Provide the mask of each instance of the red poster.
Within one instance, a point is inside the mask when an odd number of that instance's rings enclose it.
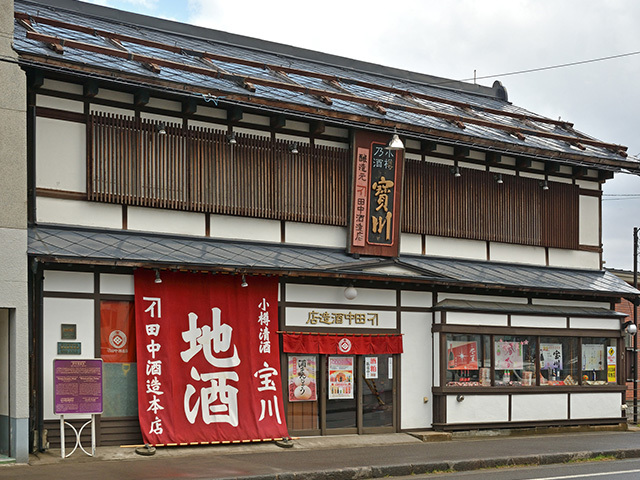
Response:
[[[123,301],[100,301],[101,358],[105,363],[131,363],[136,362],[136,349],[134,315],[134,306],[133,302]]]
[[[152,445],[264,440],[288,437],[283,408],[277,332],[277,278],[247,277],[248,287],[242,288],[238,276],[161,272],[162,283],[154,283],[155,276],[152,271],[138,269],[135,273],[135,296],[137,333],[139,418],[144,441]]]
[[[470,342],[450,342],[448,346],[448,370],[478,370],[477,344],[474,340]]]

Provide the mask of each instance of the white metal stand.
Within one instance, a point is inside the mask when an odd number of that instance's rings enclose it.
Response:
[[[84,423],[78,431],[71,423],[64,421],[64,415],[60,415],[61,448],[61,458],[66,458],[72,455],[76,451],[78,447],[88,456],[95,456],[95,447],[96,443],[95,430],[95,414],[91,414],[91,419]],[[69,454],[65,454],[65,424],[71,428],[75,434],[76,440],[74,448]],[[87,452],[81,443],[81,436],[83,429],[89,424],[91,424],[91,453]]]

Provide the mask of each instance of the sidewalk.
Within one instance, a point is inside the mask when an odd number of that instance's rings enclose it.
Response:
[[[557,433],[522,436],[486,436],[458,437],[445,441],[423,441],[410,434],[356,435],[321,437],[303,437],[295,440],[293,448],[283,449],[272,443],[245,444],[213,446],[159,448],[154,456],[138,456],[133,447],[99,447],[95,458],[89,457],[77,450],[72,457],[62,460],[58,449],[32,456],[30,465],[0,465],[0,478],[41,479],[130,479],[134,480],[187,478],[192,479],[211,479],[292,480],[361,479],[452,470],[459,471],[507,465],[528,465],[560,463],[575,459],[587,459],[602,455],[624,458],[640,457],[640,430],[633,429],[628,431],[598,431],[575,433]],[[442,438],[442,434],[428,432],[424,438]]]

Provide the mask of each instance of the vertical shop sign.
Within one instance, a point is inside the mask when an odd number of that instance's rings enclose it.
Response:
[[[288,356],[288,368],[289,402],[308,401],[317,401],[316,372],[316,356]]]
[[[378,357],[365,357],[365,379],[378,379]]]
[[[354,366],[354,357],[342,357],[330,356],[328,360],[328,381],[329,399],[354,399],[354,380],[353,376]]]
[[[401,151],[387,149],[382,136],[368,132],[357,132],[355,140],[356,144],[352,190],[351,228],[349,245],[351,253],[391,257],[398,256],[401,203],[403,156]]]
[[[150,444],[214,443],[228,441],[259,440],[288,437],[282,405],[278,342],[273,336],[273,325],[277,325],[277,278],[251,278],[249,287],[242,289],[236,277],[168,272],[162,273],[162,283],[154,283],[155,276],[152,271],[138,270],[135,274],[135,288],[138,382],[138,410],[143,439]]]
[[[608,383],[616,383],[616,368],[617,364],[616,355],[616,346],[608,346],[607,349],[607,379]]]
[[[371,146],[372,154],[371,174],[369,196],[369,225],[367,235],[367,244],[392,245],[394,238],[394,210],[396,186],[395,177],[396,151],[386,149],[384,144],[373,143]]]
[[[365,148],[357,148],[354,198],[353,227],[353,245],[363,247],[365,246],[365,240],[367,225],[367,201],[369,190],[369,150]]]
[[[135,333],[134,314],[134,306],[132,302],[114,301],[101,301],[100,306],[101,357],[105,363],[132,363],[136,361]]]

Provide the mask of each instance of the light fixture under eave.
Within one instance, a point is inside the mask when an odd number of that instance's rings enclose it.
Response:
[[[155,276],[154,283],[159,284],[163,283],[162,282],[162,281],[159,270],[156,269],[155,272]]]
[[[229,144],[231,145],[235,145],[237,142],[236,137],[234,132],[232,132],[226,136]]]
[[[298,149],[298,145],[297,143],[293,143],[289,145],[289,150],[291,154],[297,154],[299,153]]]
[[[248,284],[246,280],[246,277],[243,273],[242,278],[241,287],[246,288],[244,287],[248,287]]]
[[[451,172],[452,172],[455,178],[457,178],[461,177],[461,175],[459,167],[457,165],[453,168],[451,168]]]
[[[542,190],[546,191],[549,190],[548,182],[545,178],[545,180],[541,182],[540,183]]]
[[[398,135],[395,128],[394,127],[394,132],[386,147],[387,150],[404,150],[405,147]]]
[[[501,184],[500,185],[504,183],[503,178],[501,173],[496,175],[495,176],[497,184]]]
[[[157,133],[160,135],[165,135],[167,134],[166,129],[166,125],[164,122],[160,122],[160,123],[156,125]]]
[[[357,297],[358,293],[357,289],[352,285],[349,285],[346,289],[345,287],[344,294],[345,298],[349,300],[353,300]]]
[[[631,321],[626,321],[628,322],[624,322],[621,326],[621,330],[625,332],[630,335],[634,335],[636,334],[638,330],[636,325]]]

